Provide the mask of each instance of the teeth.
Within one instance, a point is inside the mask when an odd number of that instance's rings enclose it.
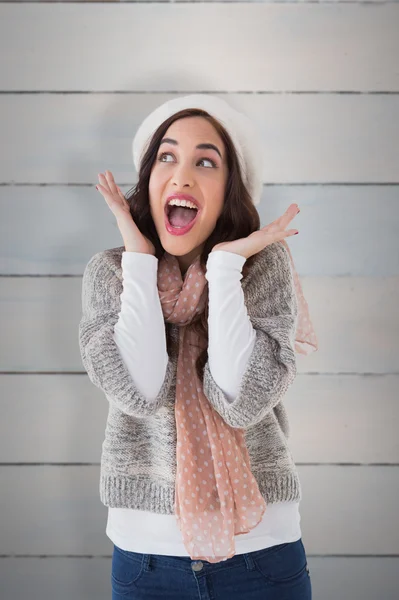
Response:
[[[168,206],[169,206],[173,205],[186,207],[191,208],[198,210],[196,205],[192,202],[187,200],[180,200],[175,198],[168,202]]]

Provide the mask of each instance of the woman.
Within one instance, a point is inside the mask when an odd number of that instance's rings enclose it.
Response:
[[[114,544],[111,579],[113,599],[235,599],[308,600],[311,596],[310,576],[299,524],[300,481],[287,442],[289,424],[281,399],[296,376],[295,350],[307,353],[317,347],[299,282],[285,238],[298,232],[287,228],[299,210],[296,203],[270,225],[261,229],[256,208],[262,188],[260,143],[248,118],[217,97],[199,94],[177,98],[160,106],[143,121],[133,141],[133,155],[139,179],[131,195],[125,198],[109,170],[99,176],[98,188],[115,216],[125,245],[95,254],[86,266],[82,284],[83,316],[78,330],[82,361],[92,382],[108,396],[109,412],[101,463],[100,498],[109,511],[107,534]],[[304,316],[309,329],[303,332]]]

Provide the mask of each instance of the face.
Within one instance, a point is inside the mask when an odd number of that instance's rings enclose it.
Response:
[[[176,121],[170,126],[161,141],[151,173],[149,185],[150,211],[163,248],[178,259],[183,274],[202,249],[205,242],[214,229],[218,218],[222,211],[228,172],[224,145],[222,140],[212,125],[204,117],[187,117]],[[196,215],[191,228],[187,231],[190,226],[172,227],[165,213],[168,197],[174,193],[187,194],[197,201],[199,208],[198,212],[191,210],[188,218]],[[217,148],[206,147],[198,148],[200,144],[211,145]],[[179,212],[189,213],[187,209]]]

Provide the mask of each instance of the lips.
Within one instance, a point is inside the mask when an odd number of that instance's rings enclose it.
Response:
[[[184,226],[180,227],[176,227],[171,224],[168,217],[167,203],[165,206],[164,220],[167,231],[173,235],[183,235],[189,232],[193,227],[197,221],[199,214],[201,211],[200,209],[196,211],[194,219]]]
[[[196,198],[188,194],[182,193],[177,193],[177,192],[168,196],[166,200],[165,206],[165,210],[170,200],[174,198],[181,200],[188,200],[192,202],[197,206],[198,210],[202,209],[200,204]]]

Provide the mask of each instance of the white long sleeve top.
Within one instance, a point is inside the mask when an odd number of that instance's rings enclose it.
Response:
[[[129,372],[137,387],[146,397],[155,399],[163,383],[168,359],[164,320],[157,287],[158,259],[153,255],[124,251],[122,257],[123,289],[119,316],[114,328],[114,339]],[[209,366],[213,377],[229,400],[233,401],[239,389],[241,379],[255,343],[255,333],[246,309],[241,281],[245,258],[240,255],[221,250],[210,253],[208,257],[206,275],[209,290],[208,345]],[[122,549],[136,552],[188,557],[175,516],[125,508],[115,508],[109,507],[106,534],[113,543]],[[299,502],[278,502],[268,505],[262,520],[256,527],[246,534],[236,536],[236,554],[260,550],[274,545],[299,540],[301,536]]]

